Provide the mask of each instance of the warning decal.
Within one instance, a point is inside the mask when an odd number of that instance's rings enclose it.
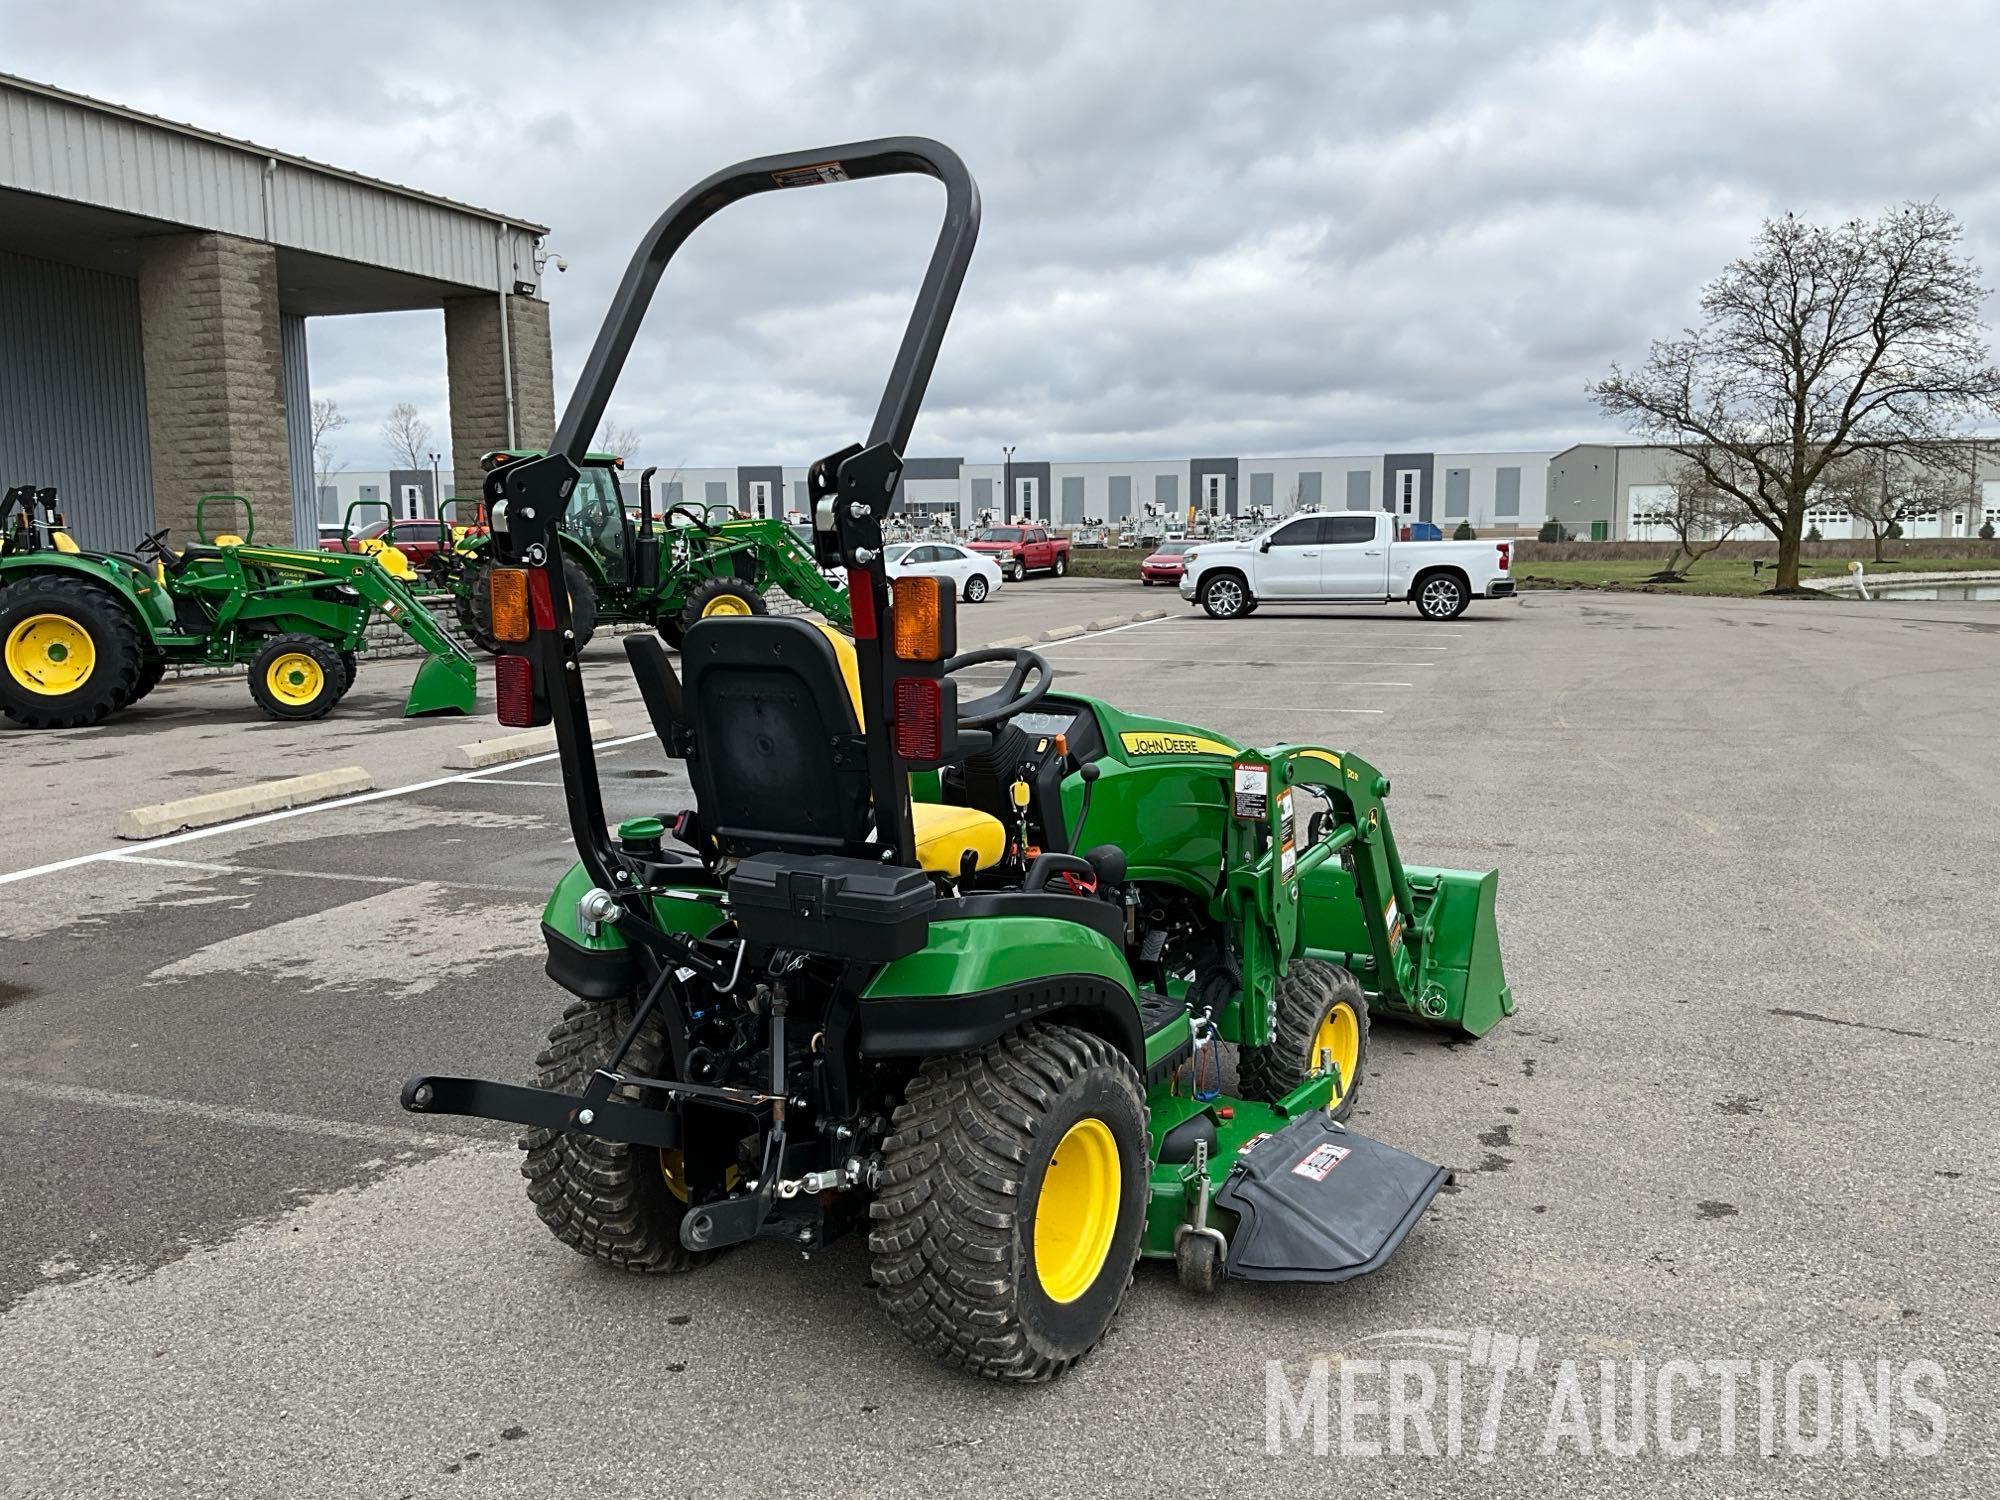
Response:
[[[1233,766],[1234,814],[1238,819],[1263,820],[1268,814],[1269,767],[1259,763],[1238,761]]]
[[[1317,1146],[1291,1169],[1293,1174],[1316,1181],[1322,1181],[1349,1155],[1349,1149],[1332,1143],[1324,1143]]]
[[[848,177],[842,164],[838,160],[813,165],[788,169],[772,173],[773,180],[781,189],[847,181]]]

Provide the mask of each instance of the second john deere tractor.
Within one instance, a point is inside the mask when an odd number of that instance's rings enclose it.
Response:
[[[765,614],[767,593],[774,587],[843,629],[848,623],[846,592],[815,564],[811,552],[780,519],[723,519],[682,504],[669,504],[661,516],[654,513],[651,467],[641,475],[637,515],[626,504],[620,480],[624,460],[610,453],[586,453],[558,524],[563,573],[573,606],[573,630],[586,643],[598,624],[635,622],[653,626],[676,645],[686,627],[703,618]],[[461,632],[489,652],[497,649],[486,607],[492,544],[485,534],[458,538],[451,549],[449,586],[456,597]],[[489,474],[537,453],[513,451],[486,454],[481,464]]]

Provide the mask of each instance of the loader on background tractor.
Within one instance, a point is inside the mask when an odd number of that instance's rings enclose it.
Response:
[[[1391,1015],[1476,1037],[1512,1010],[1495,935],[1496,873],[1404,867],[1387,816],[1388,779],[1356,755],[1308,744],[1264,748],[1057,690],[1051,664],[1028,649],[956,650],[956,600],[928,577],[887,582],[881,540],[907,443],[977,233],[978,191],[957,156],[934,141],[903,137],[745,162],[698,184],[654,225],[625,275],[549,453],[488,476],[495,556],[489,598],[502,722],[554,725],[578,859],[545,905],[546,973],[574,997],[540,1053],[534,1086],[428,1074],[405,1083],[404,1108],[522,1123],[529,1198],[552,1233],[580,1252],[636,1272],[683,1272],[752,1237],[812,1247],[846,1230],[866,1231],[879,1303],[894,1326],[939,1357],[990,1378],[1030,1382],[1055,1377],[1103,1339],[1143,1256],[1172,1259],[1189,1290],[1212,1292],[1222,1279],[1337,1281],[1376,1269],[1406,1237],[1450,1172],[1345,1128],[1367,1075],[1370,1016]],[[701,619],[685,632],[678,675],[656,636],[627,635],[625,651],[665,753],[686,761],[696,807],[606,826],[558,530],[584,456],[663,267],[697,225],[753,193],[903,173],[930,175],[946,187],[945,220],[867,442],[820,460],[808,478],[817,558],[848,576],[854,639],[797,617]],[[1220,1093],[1224,1049],[1235,1050],[1239,1095]]]
[[[478,676],[474,661],[438,624],[407,584],[385,571],[374,556],[255,546],[252,508],[240,495],[203,495],[196,504],[196,533],[209,536],[208,511],[218,504],[240,509],[241,527],[175,551],[165,529],[147,535],[132,553],[85,551],[69,537],[52,490],[17,485],[0,502],[0,712],[31,728],[65,728],[94,724],[149,694],[171,666],[247,665],[251,697],[270,718],[315,720],[330,711],[353,685],[370,615],[377,610],[397,623],[427,654],[406,700],[405,715],[471,712]]]
[[[644,623],[678,646],[683,631],[700,618],[766,614],[765,592],[774,586],[844,630],[849,623],[846,593],[816,566],[810,551],[781,519],[717,519],[685,504],[671,504],[655,522],[651,467],[641,474],[639,517],[627,510],[618,476],[624,463],[616,454],[584,453],[558,527],[565,582],[572,606],[572,625],[579,643],[587,643],[599,623]],[[482,536],[459,540],[450,553],[453,568],[447,584],[456,597],[459,622],[464,635],[490,653],[499,649],[487,618],[489,542]],[[481,466],[488,473],[541,455],[520,450],[485,454]]]

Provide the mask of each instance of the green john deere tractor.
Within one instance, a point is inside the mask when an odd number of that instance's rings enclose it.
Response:
[[[1256,749],[1218,731],[1152,719],[1056,688],[1050,663],[1027,649],[955,650],[955,599],[932,579],[886,580],[880,540],[911,429],[977,232],[978,192],[958,157],[933,141],[902,138],[745,162],[696,186],[655,225],[627,272],[550,453],[489,476],[496,553],[491,600],[503,721],[554,724],[578,860],[545,906],[546,973],[573,997],[540,1054],[534,1086],[425,1075],[404,1085],[405,1108],[524,1124],[528,1195],[551,1232],[578,1251],[635,1272],[687,1272],[732,1245],[762,1236],[810,1248],[848,1229],[867,1233],[878,1299],[890,1322],[935,1355],[993,1379],[1054,1377],[1103,1338],[1143,1256],[1174,1261],[1183,1286],[1206,1293],[1228,1278],[1334,1282],[1375,1269],[1404,1240],[1450,1172],[1346,1128],[1368,1072],[1371,1015],[1477,1036],[1513,1009],[1495,936],[1496,873],[1404,867],[1387,818],[1388,779],[1356,755],[1308,744]],[[816,555],[849,578],[854,639],[799,618],[702,619],[686,631],[678,675],[657,636],[629,635],[623,644],[662,746],[688,765],[695,808],[606,827],[557,531],[566,495],[662,268],[691,230],[725,204],[760,191],[894,174],[925,173],[946,186],[946,219],[870,435],[810,470]],[[956,679],[986,673],[964,702]],[[1233,1053],[1238,1092],[1220,1091]]]
[[[95,723],[150,694],[170,666],[247,664],[250,694],[265,714],[278,719],[316,719],[328,713],[352,687],[369,617],[379,609],[428,653],[406,700],[405,715],[471,712],[476,690],[477,664],[436,622],[409,587],[368,555],[256,546],[251,508],[239,495],[202,495],[196,505],[196,533],[208,536],[207,512],[213,502],[239,509],[242,529],[175,551],[165,529],[149,534],[132,553],[87,552],[70,539],[53,490],[17,485],[0,502],[0,712],[31,728],[68,728]]]
[[[580,642],[588,642],[599,623],[630,622],[652,625],[677,646],[685,628],[698,619],[766,613],[765,592],[774,586],[843,629],[848,623],[846,592],[816,565],[810,551],[780,519],[719,520],[690,506],[674,504],[655,517],[650,467],[641,474],[639,515],[627,510],[618,478],[624,460],[610,453],[583,454],[558,527],[565,581],[572,603],[572,628]],[[487,578],[491,563],[489,538],[472,534],[454,543],[449,580],[463,633],[488,652],[499,649],[487,618]],[[485,454],[481,465],[488,474],[540,454],[519,450]]]

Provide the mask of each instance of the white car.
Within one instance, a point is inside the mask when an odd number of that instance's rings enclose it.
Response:
[[[895,544],[884,548],[885,569],[892,580],[905,576],[932,576],[951,580],[958,596],[971,604],[983,602],[1002,586],[1002,572],[998,564],[990,558],[951,543],[921,542]]]
[[[1249,615],[1260,603],[1379,604],[1408,601],[1423,618],[1442,621],[1457,618],[1474,598],[1494,600],[1514,597],[1510,541],[1396,541],[1397,518],[1387,513],[1306,514],[1279,523],[1247,541],[1202,541],[1184,554],[1179,594],[1217,619]]]

